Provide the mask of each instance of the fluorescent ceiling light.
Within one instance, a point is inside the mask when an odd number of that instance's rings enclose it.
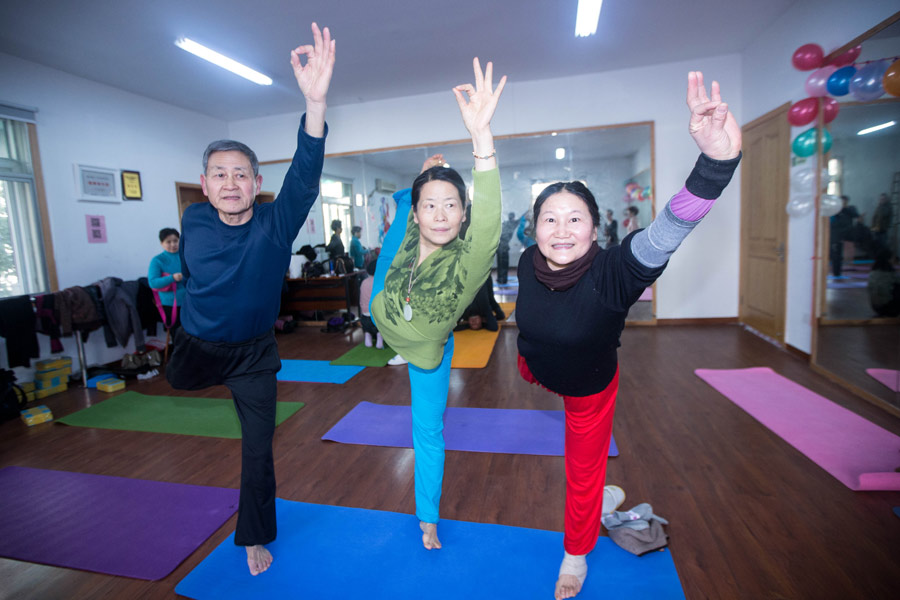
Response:
[[[856,135],[863,135],[884,129],[892,126],[896,124],[894,120],[875,126],[861,130]]]
[[[560,147],[556,149],[555,154],[556,159],[561,160],[565,158],[565,149],[566,148]]]
[[[579,0],[577,10],[575,33],[576,37],[586,37],[596,33],[603,0]]]
[[[210,49],[187,38],[181,38],[175,41],[175,45],[199,57],[249,80],[260,85],[270,85],[273,83],[272,79],[232,59]]]

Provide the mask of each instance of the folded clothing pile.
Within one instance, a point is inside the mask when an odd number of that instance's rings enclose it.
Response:
[[[607,530],[611,539],[622,548],[638,556],[660,549],[668,545],[667,535],[664,531],[662,525],[669,522],[658,515],[653,514],[651,505],[642,503],[627,511],[614,511],[602,516],[602,523]]]

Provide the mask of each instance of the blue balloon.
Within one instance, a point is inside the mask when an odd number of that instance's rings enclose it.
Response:
[[[850,65],[841,68],[834,72],[827,80],[826,87],[829,94],[833,96],[843,96],[848,94],[850,83],[857,70],[854,66]]]
[[[883,77],[890,63],[887,59],[870,63],[860,68],[851,80],[849,88],[850,92],[857,100],[865,102],[877,99],[885,93],[882,82]]]

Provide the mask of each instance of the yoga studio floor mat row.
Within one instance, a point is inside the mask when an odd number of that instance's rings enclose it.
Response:
[[[244,549],[235,547],[230,536],[176,586],[175,593],[199,600],[346,598],[377,600],[545,599],[552,598],[563,550],[563,533],[515,527],[448,520],[440,520],[439,535],[444,548],[431,551],[423,549],[418,523],[414,515],[277,500],[279,539],[267,546],[275,558],[269,570],[255,577],[248,573]],[[665,550],[637,557],[618,547],[606,537],[601,537],[594,551],[588,555],[589,574],[578,600],[681,599],[685,597],[669,551]]]
[[[486,367],[490,358],[499,335],[499,330],[492,332],[483,329],[479,330],[465,330],[454,333],[454,351],[451,364],[451,368],[482,368]]]
[[[241,439],[240,424],[232,399],[217,399],[144,395],[137,392],[128,391],[87,408],[57,420],[61,423],[74,426],[134,431],[190,435],[236,439]],[[302,408],[305,403],[295,402],[276,402],[276,427]]]
[[[767,368],[750,368],[731,370],[698,369],[694,373],[852,490],[900,490],[900,473],[895,471],[900,465],[900,438],[869,421]]]
[[[12,466],[0,470],[0,555],[12,559],[149,580],[158,580],[168,575],[226,521],[238,509],[238,490],[19,467]]]
[[[294,360],[282,359],[282,368],[277,374],[277,381],[292,382],[330,383],[344,384],[365,368],[363,366],[333,365],[326,361],[302,360]]]
[[[340,366],[344,365],[370,367],[385,367],[390,359],[397,354],[389,346],[379,349],[372,347],[366,347],[364,343],[360,343],[337,359],[330,361],[330,365],[335,366]]]
[[[499,453],[564,456],[565,418],[563,411],[448,407],[444,417],[444,437],[447,450]],[[321,439],[351,444],[412,448],[412,419],[410,406],[388,405],[360,402],[331,429]],[[609,456],[619,456],[614,438],[609,448]]]

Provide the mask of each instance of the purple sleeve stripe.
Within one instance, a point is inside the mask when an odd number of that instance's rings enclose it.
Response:
[[[684,186],[670,201],[670,207],[673,213],[680,219],[691,222],[698,221],[704,217],[712,207],[715,201],[701,198],[688,191]]]

